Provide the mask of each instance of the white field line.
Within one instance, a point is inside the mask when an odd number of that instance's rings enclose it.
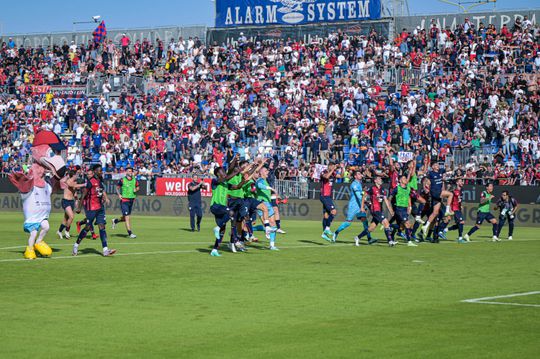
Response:
[[[208,241],[202,241],[198,242],[114,242],[113,245],[183,245],[212,244]],[[53,247],[72,246],[73,244],[66,241],[68,243],[64,243],[48,242]],[[21,246],[1,247],[0,246],[0,250],[21,249],[26,248],[26,245],[19,245]],[[511,241],[504,240],[502,241],[510,243],[512,242],[539,241],[539,239],[515,239]],[[491,239],[487,239],[484,241],[471,241],[465,244],[458,244],[461,246],[465,246],[472,243],[492,243]],[[451,240],[447,240],[439,243],[440,244],[454,244],[458,245],[456,241]],[[386,242],[382,240],[374,245],[382,246],[380,245],[386,246]],[[406,243],[400,242],[399,244],[403,246]],[[348,242],[348,244],[354,244],[354,242]],[[322,244],[328,243],[321,241],[321,245]],[[338,246],[338,244],[334,244],[333,246]],[[89,240],[90,239],[86,239],[85,242]],[[426,242],[427,245],[431,243]],[[279,248],[285,248],[284,246]]]
[[[525,306],[530,307],[540,307],[540,304],[525,304],[521,303],[501,302],[495,302],[490,300],[517,297],[533,295],[540,294],[540,291],[531,291],[533,292],[519,293],[514,293],[512,294],[495,296],[479,298],[467,299],[461,301],[461,302],[470,303],[480,304],[499,305]]]
[[[171,251],[158,251],[144,252],[122,253],[118,253],[113,256],[132,256],[164,254],[192,253],[201,253],[197,250],[173,250]],[[32,261],[43,261],[61,259],[67,259],[90,258],[101,258],[101,255],[93,255],[64,256],[53,256],[49,258],[37,258]],[[337,244],[330,246],[311,245],[289,246],[280,246],[279,249],[311,248],[333,248],[346,246],[350,246],[350,244]],[[0,260],[0,263],[11,262],[33,262],[23,258],[14,258],[12,259],[6,259]]]

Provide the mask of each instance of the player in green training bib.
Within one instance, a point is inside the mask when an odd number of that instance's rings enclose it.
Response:
[[[490,208],[492,201],[494,197],[493,192],[494,187],[492,183],[489,183],[486,187],[485,191],[482,192],[480,200],[480,203],[478,207],[477,218],[475,226],[470,229],[468,233],[464,237],[464,239],[469,242],[470,240],[470,236],[478,230],[483,222],[484,221],[489,221],[492,225],[493,241],[500,241],[497,235],[498,229],[497,221],[494,215],[490,212]]]
[[[112,229],[115,229],[116,225],[121,222],[125,222],[125,225],[129,238],[136,238],[136,235],[132,233],[131,228],[131,216],[132,209],[136,196],[136,194],[139,190],[139,183],[134,176],[133,170],[130,166],[126,169],[126,173],[125,177],[120,180],[117,185],[117,194],[121,202],[121,206],[122,216],[118,219],[113,219],[112,224]]]
[[[407,245],[413,247],[417,246],[412,240],[412,226],[408,219],[412,209],[411,202],[411,188],[408,182],[407,176],[403,175],[399,178],[399,184],[394,190],[391,195],[395,198],[396,207],[395,208],[395,216],[397,223],[399,227],[405,230],[405,236],[407,241]],[[394,228],[394,232],[391,237],[394,238],[395,233],[398,228]],[[395,245],[397,243],[394,239],[391,244]]]

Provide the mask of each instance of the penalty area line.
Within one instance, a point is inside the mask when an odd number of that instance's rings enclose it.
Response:
[[[513,303],[511,302],[497,302],[492,300],[507,298],[511,298],[525,296],[535,295],[540,294],[540,291],[530,291],[532,292],[519,293],[515,293],[504,295],[495,296],[478,298],[468,299],[463,300],[460,302],[467,303],[479,304],[498,305],[524,306],[527,307],[540,307],[540,304]]]

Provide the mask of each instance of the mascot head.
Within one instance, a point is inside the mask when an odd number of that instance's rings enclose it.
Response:
[[[64,175],[66,171],[66,166],[62,157],[57,154],[66,148],[58,136],[54,132],[50,131],[42,130],[35,135],[31,151],[32,151],[32,156],[34,163],[42,167],[44,172],[49,172],[58,179],[61,179]],[[34,171],[39,170],[34,164],[33,166]]]

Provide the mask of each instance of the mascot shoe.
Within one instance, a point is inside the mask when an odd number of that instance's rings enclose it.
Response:
[[[24,258],[27,259],[36,259],[36,254],[33,248],[27,246],[25,251],[24,254]]]
[[[34,249],[38,251],[41,256],[46,257],[50,257],[52,254],[52,250],[48,244],[47,244],[43,241],[40,242],[34,245]]]

